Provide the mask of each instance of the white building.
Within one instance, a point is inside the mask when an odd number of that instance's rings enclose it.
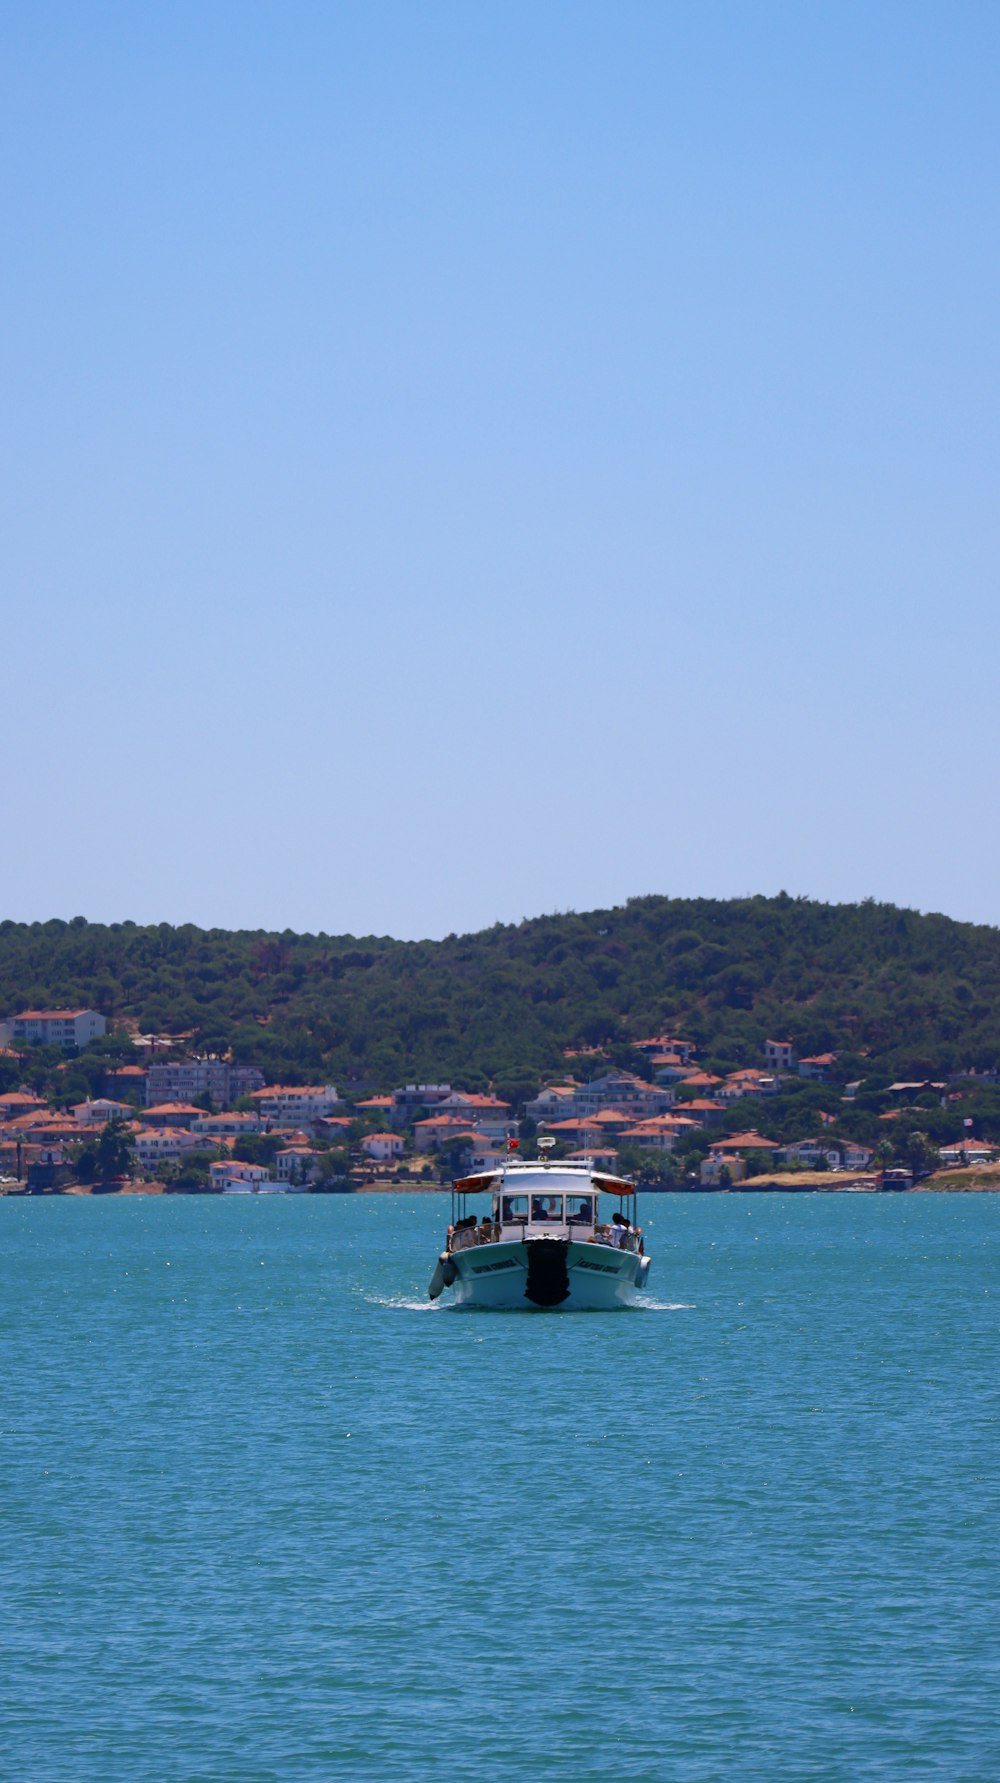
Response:
[[[7,1031],[3,1038],[8,1039],[15,1047],[19,1044],[44,1044],[58,1047],[64,1050],[83,1047],[91,1040],[106,1033],[107,1024],[105,1017],[90,1009],[65,1009],[50,1011],[29,1010],[21,1012],[2,1025]]]
[[[278,1181],[287,1184],[305,1184],[315,1181],[320,1173],[320,1159],[322,1154],[307,1145],[292,1145],[277,1151],[274,1161],[275,1176]]]
[[[107,1098],[96,1098],[73,1106],[72,1113],[80,1126],[91,1126],[105,1123],[116,1118],[131,1120],[136,1112],[132,1105]]]
[[[205,1114],[191,1120],[190,1131],[206,1138],[237,1137],[248,1135],[255,1135],[260,1132],[263,1124],[259,1115],[242,1112],[229,1111],[210,1115]]]
[[[781,1072],[790,1072],[794,1064],[794,1048],[792,1040],[775,1040],[767,1039],[764,1043],[764,1051],[765,1063],[770,1070]]]
[[[367,1135],[361,1142],[362,1148],[370,1158],[378,1162],[393,1162],[402,1156],[404,1143],[401,1135],[391,1132],[384,1132]]]
[[[231,1159],[209,1164],[210,1186],[222,1192],[250,1192],[265,1186],[274,1186],[266,1166],[247,1163]]]
[[[298,1086],[270,1085],[252,1092],[252,1099],[261,1118],[273,1125],[282,1126],[306,1127],[333,1113],[340,1104],[335,1086]]]
[[[174,1161],[197,1146],[198,1142],[188,1130],[165,1127],[142,1128],[134,1134],[135,1151],[141,1165],[148,1167]]]

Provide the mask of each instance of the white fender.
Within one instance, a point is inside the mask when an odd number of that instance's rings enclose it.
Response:
[[[447,1252],[442,1252],[437,1262],[430,1281],[428,1293],[431,1300],[436,1300],[440,1295],[445,1287],[449,1286],[454,1282],[457,1272],[454,1262]]]

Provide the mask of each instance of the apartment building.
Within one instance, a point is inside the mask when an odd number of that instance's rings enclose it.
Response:
[[[264,1073],[257,1067],[237,1064],[215,1058],[198,1058],[180,1063],[152,1063],[146,1073],[145,1096],[147,1107],[169,1102],[191,1102],[197,1097],[209,1096],[214,1109],[218,1110],[262,1088],[265,1083]]]
[[[25,1044],[41,1044],[59,1047],[64,1050],[83,1047],[90,1041],[106,1032],[107,1024],[105,1017],[90,1009],[63,1009],[47,1011],[33,1010],[23,1011],[0,1025],[0,1041],[9,1042],[15,1047]]]

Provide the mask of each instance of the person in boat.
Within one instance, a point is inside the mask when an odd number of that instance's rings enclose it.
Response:
[[[627,1242],[627,1236],[631,1230],[631,1225],[628,1219],[619,1210],[615,1210],[612,1215],[612,1223],[611,1228],[613,1244],[622,1248]]]

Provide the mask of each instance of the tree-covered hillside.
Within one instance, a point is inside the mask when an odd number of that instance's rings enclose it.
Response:
[[[275,1078],[389,1085],[405,1080],[448,1079],[472,1089],[488,1084],[516,1099],[565,1066],[564,1048],[599,1043],[623,1063],[634,1039],[671,1029],[696,1042],[704,1062],[727,1068],[759,1063],[764,1037],[790,1037],[801,1054],[831,1049],[873,1071],[917,1077],[1000,1061],[1000,931],[878,904],[831,906],[783,895],[722,902],[645,897],[608,911],[550,916],[437,942],[250,932],[62,921],[0,924],[0,1017],[27,1007],[91,1005],[112,1019],[133,1018],[143,1031],[190,1033],[197,1050],[231,1050]]]

